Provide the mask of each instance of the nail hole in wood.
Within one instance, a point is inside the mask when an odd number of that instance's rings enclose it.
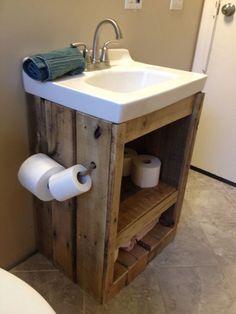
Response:
[[[98,125],[95,131],[94,130],[94,135],[95,139],[98,139],[102,134],[102,128],[99,126]]]

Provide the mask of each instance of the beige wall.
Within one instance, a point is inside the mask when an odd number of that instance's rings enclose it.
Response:
[[[151,63],[186,69],[190,69],[203,0],[185,1],[184,10],[179,12],[168,11],[169,0],[143,0],[143,10],[135,12],[123,9],[124,0],[46,0],[0,0],[0,40],[1,44],[0,55],[0,144],[1,149],[0,162],[0,267],[9,267],[29,254],[34,250],[33,214],[30,195],[17,183],[17,171],[21,163],[28,155],[25,99],[21,81],[21,61],[24,56],[41,51],[45,51],[64,46],[73,41],[84,40],[91,46],[93,33],[97,22],[106,17],[116,18],[122,29],[124,37],[121,46],[128,48],[135,59]],[[109,27],[105,27],[106,38],[102,37],[101,41],[114,38]]]
[[[169,10],[170,0],[143,0],[143,10],[124,10],[124,0],[103,0],[99,1],[89,0],[79,0],[80,13],[77,22],[79,26],[78,29],[79,39],[85,41],[91,47],[94,30],[98,22],[106,17],[110,17],[116,19],[119,23],[122,29],[123,35],[121,46],[129,48],[131,54],[134,59],[145,62],[183,69],[190,69],[192,64],[193,52],[195,45],[198,26],[204,0],[184,1],[184,11],[173,11]],[[114,35],[110,31],[111,27],[109,25],[104,27],[106,29],[104,33],[109,30],[110,36],[101,36],[101,44],[106,39],[114,39]]]
[[[21,61],[24,56],[41,51],[48,50],[58,47],[64,47],[78,36],[79,0],[49,0],[45,1],[41,0],[0,0],[0,41],[1,45],[0,54],[0,146],[1,150],[0,161],[0,172],[1,176],[0,187],[0,267],[9,267],[26,256],[35,249],[33,225],[33,214],[30,194],[21,187],[17,180],[17,172],[19,167],[22,162],[28,155],[27,131],[25,102],[21,79]]]

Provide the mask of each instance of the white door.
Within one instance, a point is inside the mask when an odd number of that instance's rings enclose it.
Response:
[[[230,1],[221,0],[218,16],[212,29],[211,42],[209,46],[209,35],[206,44],[209,48],[208,54],[202,55],[205,60],[205,69],[208,76],[207,82],[205,88],[205,97],[202,114],[197,135],[195,147],[192,161],[192,165],[230,181],[236,184],[236,14],[226,17],[221,11],[223,6]],[[201,55],[196,53],[193,71],[201,72],[199,59]],[[198,45],[202,46],[204,41],[199,34]],[[236,5],[236,1],[231,1],[231,6]],[[209,0],[213,3],[216,1]]]

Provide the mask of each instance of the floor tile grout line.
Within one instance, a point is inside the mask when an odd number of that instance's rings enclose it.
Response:
[[[12,270],[11,273],[36,273],[51,272],[60,272],[59,270],[55,269],[47,270],[47,269],[45,270]]]
[[[160,281],[158,274],[157,273],[158,280],[158,284],[160,291],[160,293],[163,304],[165,312],[165,314],[166,314],[170,313],[168,311],[166,302],[164,296],[163,291],[161,286]]]
[[[159,268],[178,268],[176,269],[185,268],[189,268],[187,269],[194,268],[204,268],[215,267],[219,267],[222,265],[218,263],[214,265],[213,264],[205,265],[165,265],[167,266],[163,265],[155,265]]]

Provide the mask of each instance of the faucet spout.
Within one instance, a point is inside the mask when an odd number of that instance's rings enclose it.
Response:
[[[99,63],[99,58],[97,57],[99,49],[98,44],[98,40],[99,32],[100,28],[102,25],[107,23],[112,25],[114,29],[117,41],[118,40],[122,38],[122,33],[120,28],[117,22],[113,19],[108,18],[103,20],[97,25],[97,26],[94,34],[92,52],[92,63]]]

